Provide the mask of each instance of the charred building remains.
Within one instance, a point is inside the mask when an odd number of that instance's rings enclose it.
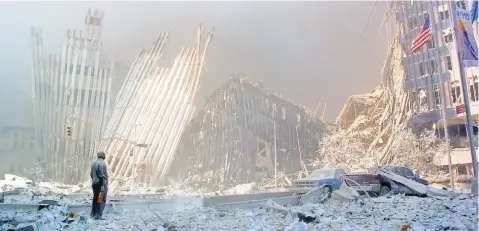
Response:
[[[327,129],[325,125],[304,107],[295,104],[267,91],[261,83],[247,78],[236,77],[229,80],[211,96],[205,106],[191,122],[183,134],[181,142],[178,148],[174,166],[178,166],[176,172],[170,172],[189,183],[193,183],[206,186],[213,189],[260,180],[264,178],[274,177],[275,171],[275,162],[277,173],[294,173],[300,171],[307,171],[306,166],[314,158],[314,154],[319,148],[320,142]]]

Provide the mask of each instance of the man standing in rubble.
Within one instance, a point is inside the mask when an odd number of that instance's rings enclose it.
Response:
[[[105,206],[107,193],[108,189],[108,177],[107,170],[105,162],[105,153],[101,151],[96,154],[98,158],[91,166],[91,171],[90,175],[92,180],[93,198],[91,216],[94,219],[102,219],[101,217]],[[98,204],[98,199],[102,191],[103,193],[103,199]]]

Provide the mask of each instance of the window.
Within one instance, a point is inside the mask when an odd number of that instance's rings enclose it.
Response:
[[[419,30],[414,30],[409,33],[409,37],[410,39],[409,44],[411,44],[411,46],[412,46],[413,43],[415,39],[415,37],[416,39],[419,33]],[[413,47],[411,47],[409,47],[411,48]]]
[[[457,170],[456,174],[459,175],[465,175],[469,174],[467,172],[467,167],[464,165],[460,165],[462,166],[458,166],[456,170]]]
[[[432,59],[431,60],[427,60],[420,63],[419,65],[420,75],[422,76],[436,74],[438,73],[437,69],[436,60]]]
[[[450,56],[446,56],[445,59],[445,63],[447,70],[452,70],[452,65],[451,58]]]
[[[420,14],[422,15],[418,15],[417,20],[417,26],[422,26],[424,23],[424,14]]]
[[[452,88],[452,92],[451,90],[453,101],[454,104],[462,103],[461,90],[462,89],[458,86],[454,86],[453,84]]]
[[[415,176],[415,175],[409,168],[405,167],[399,167],[398,170],[400,174],[401,175],[406,177],[408,176],[412,177],[410,176]]]
[[[433,59],[428,61],[429,71],[428,73],[431,74],[436,74],[438,73],[437,69],[436,60]]]
[[[447,42],[447,44],[452,42],[453,38],[452,33],[448,33],[450,34],[444,35],[444,40],[446,44]]]
[[[424,112],[429,111],[429,109],[427,93],[426,89],[422,88],[420,89],[419,90],[419,110],[420,112]]]
[[[340,177],[338,176],[345,175],[346,174],[344,170],[342,169],[338,169],[337,168],[335,177]]]
[[[434,105],[436,109],[440,109],[441,107],[440,89],[439,85],[433,85],[434,104]]]
[[[417,95],[416,97],[416,93],[415,91],[411,91],[409,94],[410,98],[410,105],[409,103],[410,110],[415,111],[416,99]]]
[[[427,64],[428,64],[426,60],[425,62],[423,62],[419,63],[419,66],[420,76],[425,76],[427,73]]]
[[[462,9],[466,10],[466,5],[465,1],[456,1],[456,5],[458,8],[462,8]]]
[[[401,48],[403,52],[406,52],[406,44],[405,43],[401,43]]]
[[[470,85],[469,88],[470,96],[470,100],[473,101],[477,101],[476,94],[475,94],[476,92],[474,88],[474,85]]]
[[[416,28],[417,26],[417,18],[414,16],[408,19],[408,28],[410,31]]]
[[[471,101],[479,101],[479,87],[478,78],[477,76],[473,76],[473,83],[474,84],[470,85],[470,95]]]
[[[450,15],[449,17],[449,11],[447,10],[443,10],[445,11],[439,11],[439,17],[441,21],[444,20],[449,19]]]
[[[433,41],[431,39],[431,41],[427,43],[427,49],[431,49],[435,48],[435,45]]]

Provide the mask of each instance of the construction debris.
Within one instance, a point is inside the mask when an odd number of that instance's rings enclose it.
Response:
[[[1,198],[4,203],[8,203],[7,197],[15,195],[26,194],[31,198],[42,196],[53,196],[64,195],[72,193],[79,190],[79,187],[75,185],[67,185],[54,182],[55,183],[45,182],[38,182],[34,183],[29,179],[9,174],[5,174],[5,180],[0,180],[0,184]]]
[[[445,197],[457,196],[458,194],[453,192],[428,186],[406,178],[398,175],[393,172],[392,171],[381,168],[378,169],[378,174],[388,178],[394,181],[395,182],[405,186],[417,193],[417,195],[424,196],[422,195],[435,196],[447,196]]]
[[[316,220],[316,217],[300,212],[292,212],[285,207],[274,202],[275,201],[269,200],[267,203],[260,205],[260,208],[264,209],[267,211],[271,211],[278,212],[284,215],[289,215],[295,218],[299,218],[297,219],[302,222],[308,223],[312,222]]]
[[[329,194],[325,193],[324,189],[325,187],[325,185],[321,185],[321,186],[316,188],[301,196],[300,201],[301,204],[317,203],[321,203],[327,200],[329,196]]]
[[[145,183],[149,185],[160,182],[165,182],[165,177],[173,160],[177,145],[184,129],[194,112],[193,100],[196,94],[207,49],[214,31],[210,32],[204,46],[201,46],[203,31],[203,26],[199,24],[195,47],[189,48],[183,48],[180,54],[175,60],[172,68],[161,68],[157,65],[168,37],[168,32],[160,34],[150,49],[142,51],[131,67],[129,72],[116,99],[115,108],[106,130],[104,140],[99,148],[108,154],[106,160],[109,166],[112,187],[119,186],[118,181],[130,176],[135,181]]]
[[[349,201],[353,201],[357,200],[360,196],[358,192],[350,187],[345,183],[342,183],[340,188],[339,189],[332,192],[331,200],[332,199],[339,201],[344,201],[342,202]]]
[[[445,153],[445,144],[435,136],[434,131],[427,130],[418,135],[414,134],[421,130],[411,124],[413,114],[411,109],[413,105],[408,92],[405,91],[402,85],[405,73],[401,62],[403,55],[398,34],[391,45],[388,56],[384,65],[382,75],[382,82],[372,93],[355,96],[351,96],[337,118],[339,130],[335,133],[323,139],[322,148],[318,152],[321,157],[312,166],[317,167],[336,167],[350,170],[361,169],[367,169],[379,165],[400,165],[407,166],[417,171],[421,169],[421,175],[425,177],[443,173],[432,163],[436,153]]]
[[[245,77],[234,77],[229,80],[209,97],[205,106],[189,125],[182,138],[173,166],[177,166],[170,174],[191,185],[205,186],[213,190],[221,190],[236,185],[254,181],[259,182],[266,178],[274,178],[277,173],[291,174],[299,171],[308,172],[306,165],[315,158],[314,153],[319,147],[319,142],[327,131],[326,126],[310,111],[304,107],[297,105],[269,92],[262,82]]]
[[[257,205],[248,209],[202,207],[192,203],[182,203],[172,209],[162,210],[153,207],[149,209],[130,209],[126,210],[118,209],[106,211],[105,221],[94,221],[88,218],[87,213],[70,214],[65,207],[57,206],[39,211],[10,211],[0,210],[0,230],[14,229],[20,223],[30,223],[34,221],[40,230],[105,230],[164,230],[159,227],[176,227],[176,230],[295,230],[299,227],[309,230],[399,230],[405,224],[425,230],[477,230],[477,199],[467,194],[445,199],[428,197],[423,198],[398,195],[365,199],[358,203],[336,203],[333,198],[322,203],[311,203],[293,206],[280,205],[266,201],[262,202],[261,208]]]
[[[149,230],[175,226],[176,230],[216,230],[222,228],[228,230],[323,230],[327,229],[344,230],[375,230],[382,229],[399,230],[404,224],[409,223],[411,227],[433,229],[448,227],[463,230],[477,228],[477,201],[471,194],[461,194],[451,197],[406,197],[401,195],[373,198],[359,197],[358,193],[343,184],[339,190],[334,191],[329,200],[320,188],[301,196],[294,196],[294,192],[259,193],[208,197],[203,198],[182,193],[186,196],[170,195],[171,199],[163,199],[166,195],[159,197],[153,195],[148,197],[136,195],[110,198],[105,214],[106,221],[93,221],[88,216],[92,196],[87,194],[53,195],[42,195],[32,198],[28,194],[12,195],[6,196],[6,207],[0,206],[0,230],[14,229],[20,224],[36,223],[38,230],[104,230]],[[254,182],[233,187],[230,193],[245,192],[256,187]],[[21,210],[10,210],[7,206],[17,206]],[[39,210],[40,204],[50,204],[46,208]],[[9,179],[20,179],[29,180],[23,178],[10,176]],[[65,185],[58,188],[67,188]],[[28,189],[36,186],[32,185]]]

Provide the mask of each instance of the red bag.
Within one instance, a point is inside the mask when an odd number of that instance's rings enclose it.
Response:
[[[97,202],[99,204],[101,204],[103,202],[104,194],[103,190],[102,193],[101,191],[98,197]]]

